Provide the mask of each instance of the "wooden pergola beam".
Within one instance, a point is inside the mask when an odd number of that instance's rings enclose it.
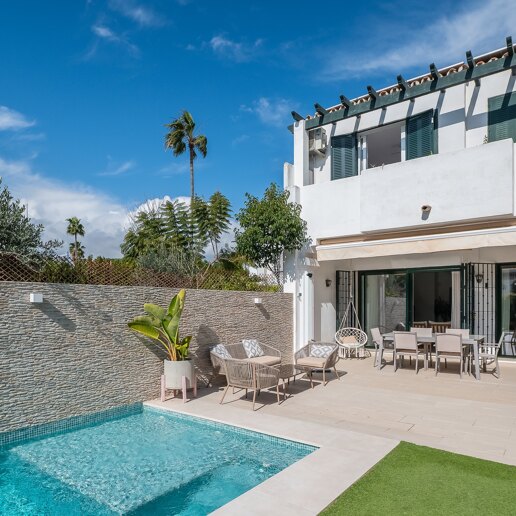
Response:
[[[433,80],[438,80],[440,77],[439,73],[435,64],[436,63],[432,63],[429,65],[430,73],[431,77],[432,75]]]
[[[303,117],[298,113],[296,111],[292,111],[291,114],[294,120],[298,122],[304,120],[304,117]]]
[[[466,59],[469,71],[470,70],[472,70],[475,66],[475,62],[471,50],[467,50],[469,51],[466,51]]]
[[[370,85],[368,85],[367,88],[368,93],[371,97],[371,98],[375,100],[378,98],[378,94],[376,90]]]
[[[328,111],[318,103],[316,103],[315,102],[314,107],[317,113],[321,114],[319,115],[324,115],[328,113]]]
[[[401,74],[397,76],[397,79],[398,85],[402,91],[406,91],[409,87],[408,83],[406,81]]]
[[[346,108],[348,108],[351,106],[351,102],[350,101],[346,96],[342,95],[340,95],[340,101],[342,105]]]

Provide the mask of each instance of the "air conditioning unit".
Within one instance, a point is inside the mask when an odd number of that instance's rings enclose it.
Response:
[[[317,154],[324,155],[327,147],[327,139],[326,132],[323,128],[319,128],[314,130],[309,133],[309,152],[312,154]]]

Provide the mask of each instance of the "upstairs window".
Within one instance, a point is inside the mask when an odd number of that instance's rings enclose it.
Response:
[[[361,164],[361,170],[372,168],[381,167],[385,165],[401,162],[402,158],[401,145],[401,137],[403,122],[395,122],[359,133]]]
[[[358,175],[357,158],[357,137],[355,133],[351,134],[339,136],[335,136],[331,138],[331,179],[334,180]]]
[[[431,155],[437,153],[436,122],[436,118],[432,109],[423,113],[408,118],[406,122],[406,159],[409,160]]]
[[[491,142],[512,138],[516,143],[516,92],[514,92],[494,97],[488,99],[488,141]]]

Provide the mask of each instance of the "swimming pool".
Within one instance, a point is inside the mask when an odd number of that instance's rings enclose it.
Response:
[[[43,515],[111,515],[115,514],[150,515],[168,514],[197,515],[206,514],[216,509],[312,452],[314,447],[201,419],[147,407],[143,407],[134,414],[93,424],[80,428],[0,447],[0,515]]]

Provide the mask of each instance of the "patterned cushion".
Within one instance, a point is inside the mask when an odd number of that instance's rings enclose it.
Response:
[[[218,344],[212,348],[212,352],[213,352],[218,356],[223,359],[230,359],[232,358],[230,354],[227,350],[225,346],[222,344]]]
[[[317,344],[313,344],[310,349],[310,356],[313,357],[322,358],[326,358],[334,351],[334,347],[330,345]]]
[[[256,339],[243,339],[242,344],[248,358],[252,358],[257,357],[264,356],[264,352]]]

